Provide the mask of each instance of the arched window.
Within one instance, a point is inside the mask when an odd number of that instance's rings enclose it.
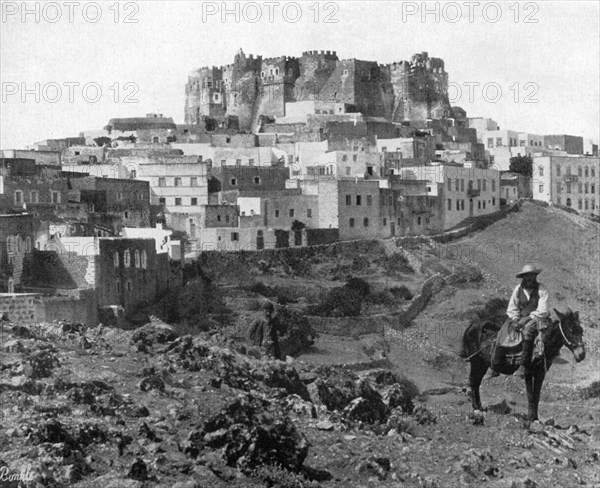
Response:
[[[585,177],[588,177],[589,175],[589,169],[586,165],[585,170]]]
[[[124,267],[126,267],[127,268],[131,266],[131,254],[129,250],[126,250],[124,253]]]
[[[566,202],[566,206],[569,207],[573,206],[572,205],[571,200],[570,198],[567,198]]]
[[[595,200],[593,197],[591,200],[591,209],[592,211],[595,210],[596,206],[595,208]]]
[[[595,169],[593,166],[591,169],[591,177],[595,177]]]
[[[582,193],[582,183],[578,183],[578,192],[581,193]]]
[[[134,257],[135,261],[135,266],[136,268],[140,268],[140,251],[136,249]]]
[[[582,199],[578,199],[578,210],[582,210]]]
[[[588,210],[589,206],[589,204],[588,199],[585,199],[584,204],[585,211],[586,210]]]
[[[595,184],[592,183],[591,186],[590,193],[594,194],[595,192]]]
[[[584,190],[586,194],[588,193],[588,189],[589,189],[587,181],[584,185]]]
[[[582,175],[582,168],[580,167],[578,167],[578,176],[581,177]]]

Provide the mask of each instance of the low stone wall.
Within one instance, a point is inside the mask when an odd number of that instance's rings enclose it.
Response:
[[[391,320],[390,316],[380,315],[375,316],[357,317],[330,317],[308,316],[309,323],[314,328],[317,333],[348,337],[369,334],[379,334],[383,335],[386,322]]]
[[[11,322],[35,323],[37,319],[36,302],[37,294],[6,294],[2,293],[0,296],[0,318],[5,313]]]

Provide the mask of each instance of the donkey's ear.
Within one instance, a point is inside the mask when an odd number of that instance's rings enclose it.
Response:
[[[564,317],[558,310],[554,308],[555,309],[553,309],[556,314],[557,315],[559,319],[563,319]]]

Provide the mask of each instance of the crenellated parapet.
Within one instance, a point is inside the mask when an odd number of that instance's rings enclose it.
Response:
[[[285,103],[309,100],[344,103],[354,106],[364,115],[382,117],[395,121],[422,120],[449,116],[450,107],[447,94],[448,76],[442,59],[429,57],[427,52],[415,53],[410,59],[385,64],[355,59],[339,59],[336,51],[320,50],[304,51],[300,57],[282,56],[265,58],[254,55],[247,55],[240,49],[232,63],[218,67],[203,67],[189,74],[186,86],[186,123],[199,123],[201,116],[222,117],[229,115],[238,116],[241,130],[253,130],[261,115],[272,117],[285,116]]]

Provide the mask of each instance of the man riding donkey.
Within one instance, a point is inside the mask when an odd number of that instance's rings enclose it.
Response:
[[[522,333],[522,351],[519,369],[514,373],[524,378],[526,368],[531,365],[535,338],[538,332],[547,328],[550,322],[548,300],[548,291],[542,284],[537,281],[537,276],[542,270],[537,268],[527,263],[515,277],[522,279],[521,284],[514,289],[508,304],[507,312],[508,318],[501,330],[512,327]],[[490,371],[487,378],[492,378],[500,375],[499,369],[503,358],[501,343],[503,338],[500,332],[496,341],[496,346],[493,351]]]

